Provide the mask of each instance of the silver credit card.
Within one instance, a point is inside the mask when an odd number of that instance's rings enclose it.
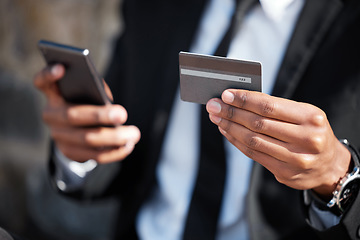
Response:
[[[184,101],[206,104],[209,99],[216,97],[220,97],[223,91],[230,88],[239,89],[243,89],[262,92],[262,78],[261,63],[257,62],[233,59],[185,52],[179,52],[179,62],[180,84],[181,99]]]

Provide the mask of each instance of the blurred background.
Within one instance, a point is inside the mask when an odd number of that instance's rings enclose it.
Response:
[[[79,203],[62,197],[56,194],[50,186],[46,171],[49,139],[48,131],[41,119],[41,110],[45,105],[45,99],[33,86],[32,82],[34,74],[46,65],[37,50],[37,43],[39,39],[51,40],[62,43],[90,49],[94,62],[100,73],[104,74],[112,49],[114,40],[121,32],[122,26],[119,12],[121,5],[121,0],[30,0],[0,0],[0,7],[0,226],[29,240],[56,239],[54,240],[108,239],[111,234],[111,227],[114,220],[112,214],[118,206],[111,199],[98,202]]]

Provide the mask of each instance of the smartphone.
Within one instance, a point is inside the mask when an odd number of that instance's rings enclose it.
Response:
[[[39,40],[38,46],[47,64],[52,65],[58,63],[62,64],[65,68],[66,71],[64,77],[58,81],[59,90],[61,94],[67,102],[77,104],[105,105],[111,103],[104,89],[104,84],[102,79],[96,70],[94,65],[91,59],[89,50],[61,44],[49,41]]]

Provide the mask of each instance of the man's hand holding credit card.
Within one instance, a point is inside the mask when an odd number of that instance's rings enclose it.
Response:
[[[180,85],[181,99],[185,101],[198,103],[202,104],[206,104],[209,99],[216,97],[220,97],[223,91],[227,89],[242,89],[261,92],[262,88],[262,76],[261,63],[257,62],[233,59],[185,52],[179,52],[179,59]]]
[[[181,99],[186,101],[205,104],[211,121],[217,126],[224,137],[238,149],[251,159],[259,163],[272,172],[278,181],[292,188],[299,189],[313,189],[318,195],[329,196],[334,189],[333,182],[321,177],[323,169],[335,176],[340,176],[345,172],[350,161],[350,154],[333,133],[325,114],[320,108],[310,104],[273,96],[261,92],[261,63],[181,52],[179,57],[180,69],[180,77]],[[334,169],[333,166],[339,162],[345,167]]]

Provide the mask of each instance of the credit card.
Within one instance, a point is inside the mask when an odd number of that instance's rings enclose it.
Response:
[[[180,91],[181,99],[184,101],[206,104],[209,99],[216,97],[220,97],[223,91],[227,89],[242,89],[262,92],[262,76],[261,63],[252,61],[233,59],[222,57],[213,56],[184,52],[180,52],[179,55]]]

